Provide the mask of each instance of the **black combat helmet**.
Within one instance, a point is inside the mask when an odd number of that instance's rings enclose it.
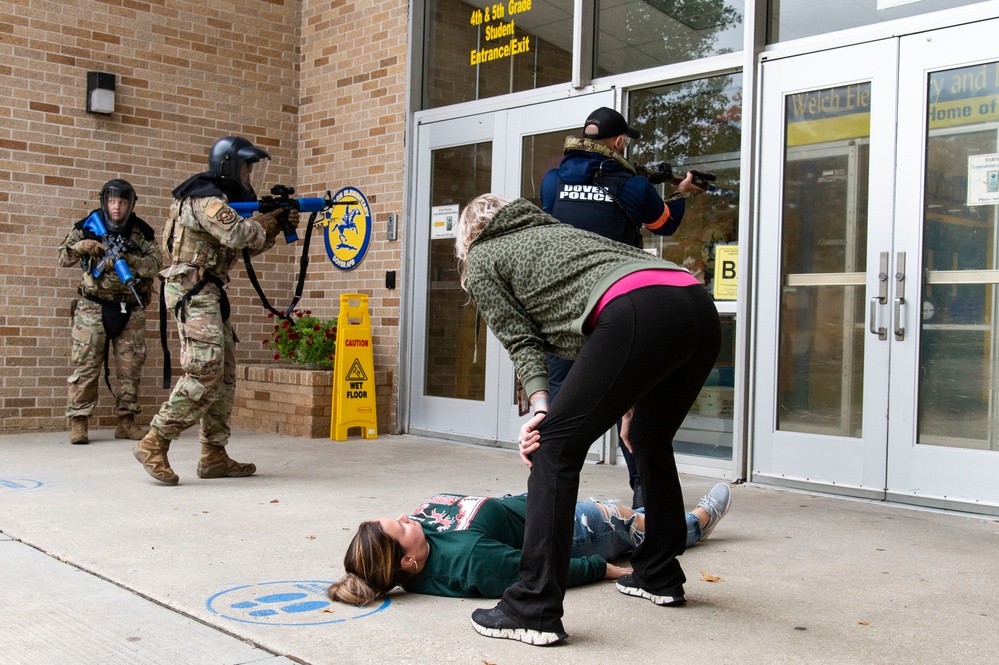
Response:
[[[124,230],[134,210],[137,196],[131,184],[123,179],[112,179],[103,185],[99,195],[102,213],[105,225],[109,231],[118,233]],[[121,204],[115,203],[113,212],[109,202],[113,199],[122,199],[125,203],[123,212]],[[118,213],[113,216],[112,212]]]
[[[241,137],[230,137],[220,139],[212,146],[209,157],[209,174],[215,177],[216,184],[223,190],[231,201],[243,201],[247,202],[256,200],[255,187],[263,186],[263,179],[270,156],[267,152],[254,146],[251,142]],[[260,166],[256,166],[262,159],[266,160]]]

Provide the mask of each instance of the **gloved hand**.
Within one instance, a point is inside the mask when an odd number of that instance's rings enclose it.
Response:
[[[268,212],[256,215],[253,219],[261,225],[268,239],[276,237],[280,230],[280,225],[277,217],[281,209],[275,209]]]
[[[297,230],[299,226],[300,222],[300,212],[296,209],[293,208],[288,211],[287,216],[287,220],[291,227]]]
[[[91,239],[84,239],[72,245],[70,249],[79,255],[90,255],[96,257],[100,257],[103,252],[107,249],[105,245],[101,244],[99,241]]]

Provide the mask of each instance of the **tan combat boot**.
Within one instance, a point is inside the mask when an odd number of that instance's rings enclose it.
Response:
[[[166,484],[173,485],[178,483],[179,478],[170,467],[167,457],[170,441],[162,437],[155,430],[151,429],[133,449],[133,455],[143,466],[147,473],[155,479]]]
[[[81,445],[89,443],[88,430],[88,418],[85,416],[75,416],[70,418],[71,432],[71,444]]]
[[[114,438],[119,439],[141,440],[147,431],[137,424],[134,419],[134,415],[130,414],[119,416]]]
[[[197,475],[201,478],[242,477],[253,475],[257,469],[253,463],[239,463],[228,457],[224,447],[202,443],[202,453],[197,469]]]

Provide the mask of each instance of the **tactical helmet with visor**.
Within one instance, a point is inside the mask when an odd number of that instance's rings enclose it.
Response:
[[[209,154],[209,173],[216,177],[217,183],[231,201],[242,201],[247,202],[257,200],[256,191],[262,190],[270,157],[266,151],[256,147],[249,141],[241,137],[225,137],[215,142]]]
[[[104,184],[99,195],[103,220],[105,225],[109,231],[117,233],[124,230],[134,209],[137,197],[132,185],[123,179],[113,179]]]

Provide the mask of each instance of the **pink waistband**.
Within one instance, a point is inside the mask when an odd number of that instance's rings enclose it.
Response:
[[[592,330],[602,309],[614,299],[619,296],[646,286],[661,285],[679,287],[685,287],[700,284],[698,280],[689,273],[681,270],[666,270],[648,269],[628,274],[615,282],[600,298],[587,320],[586,325],[586,331]]]

